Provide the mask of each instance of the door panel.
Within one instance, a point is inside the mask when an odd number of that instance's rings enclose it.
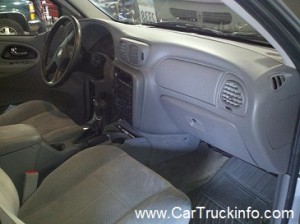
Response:
[[[36,65],[39,61],[40,56],[37,49],[33,49],[33,48],[27,45],[21,44],[7,43],[6,46],[0,46],[0,52],[2,52],[0,59],[0,63],[1,67],[0,77],[3,76],[11,75],[19,73],[25,70],[28,70]]]
[[[60,110],[66,113],[77,123],[84,123],[88,118],[90,114],[89,89],[88,81],[84,74],[78,72],[74,72],[66,83],[57,88],[51,88],[44,84],[41,75],[41,60],[45,41],[47,33],[34,36],[0,36],[0,106],[2,110],[10,104],[14,104],[15,105],[24,102],[38,99],[50,102],[57,106]],[[18,56],[10,51],[13,51],[16,46]]]

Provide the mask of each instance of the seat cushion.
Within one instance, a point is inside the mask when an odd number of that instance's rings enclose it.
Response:
[[[167,219],[161,219],[157,218],[151,219],[138,219],[135,214],[135,210],[167,210],[169,215],[174,207],[179,207],[183,210],[190,210],[191,206],[188,198],[160,176],[152,171],[129,156],[121,150],[113,146],[97,146],[78,153],[63,164],[50,174],[43,182],[36,192],[25,203],[20,209],[19,214],[19,218],[27,224],[83,224],[126,223],[130,224],[139,223],[151,223],[155,224],[162,223],[188,223],[189,219],[176,219],[171,217]]]
[[[25,224],[20,220],[18,219],[16,215],[18,214],[19,208],[19,199],[17,191],[14,185],[8,175],[0,168],[0,223],[7,224]]]
[[[4,208],[11,213],[15,215],[18,213],[19,209],[19,199],[17,191],[14,185],[11,180],[5,172],[0,168],[0,207]]]
[[[74,123],[68,116],[61,112],[53,105],[44,101],[35,100],[24,103],[5,113],[0,116],[0,126],[6,125],[19,124],[27,124],[32,126],[36,128],[42,137],[44,141],[50,144],[59,142],[69,138],[73,138],[79,134],[82,130],[82,128]]]

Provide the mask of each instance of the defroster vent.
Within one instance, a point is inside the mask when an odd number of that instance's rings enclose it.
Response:
[[[244,101],[244,93],[241,85],[235,81],[231,80],[229,80],[224,83],[224,84],[221,91],[221,100],[226,104],[230,106],[232,106],[236,108],[240,108],[243,105]]]

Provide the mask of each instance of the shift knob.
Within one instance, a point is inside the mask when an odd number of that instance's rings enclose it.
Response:
[[[105,113],[106,109],[107,111],[108,106],[105,100],[101,100],[103,99],[99,100],[93,99],[94,111],[95,116],[98,117],[103,117]]]

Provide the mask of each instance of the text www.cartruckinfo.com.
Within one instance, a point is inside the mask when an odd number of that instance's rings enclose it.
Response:
[[[247,209],[243,210],[236,207],[234,208],[230,208],[214,210],[210,210],[203,207],[197,207],[192,210],[186,210],[179,207],[174,207],[171,211],[167,210],[135,210],[135,214],[137,219],[230,219],[261,220],[274,218],[277,219],[286,219],[284,218],[293,219],[294,217],[294,211],[290,210],[265,210],[263,213],[249,206]]]

